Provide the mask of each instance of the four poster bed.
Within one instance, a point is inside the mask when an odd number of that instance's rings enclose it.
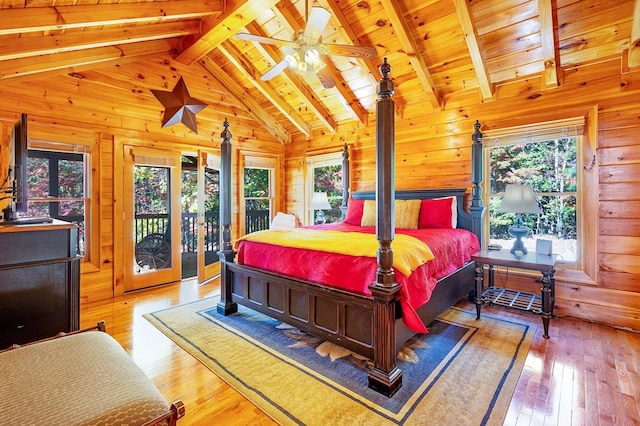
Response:
[[[452,305],[476,291],[475,266],[469,256],[479,249],[482,239],[481,225],[483,210],[480,193],[482,136],[476,123],[472,146],[473,160],[471,206],[464,211],[466,189],[395,191],[394,160],[394,121],[393,84],[389,78],[390,67],[385,60],[381,68],[382,78],[378,85],[376,132],[376,192],[352,192],[351,205],[346,204],[349,195],[348,156],[346,145],[343,156],[343,180],[345,184],[342,209],[345,222],[336,228],[326,225],[307,227],[301,233],[348,232],[350,238],[355,237],[355,232],[367,234],[367,245],[374,236],[378,257],[358,257],[352,254],[330,253],[293,246],[283,247],[271,245],[274,231],[261,231],[268,241],[257,242],[241,241],[236,253],[230,239],[231,196],[231,134],[226,120],[222,134],[220,184],[220,204],[222,231],[222,249],[219,253],[222,266],[221,279],[221,298],[217,308],[219,313],[227,315],[237,312],[238,303],[297,327],[323,339],[328,340],[372,359],[374,364],[368,374],[369,387],[387,396],[393,395],[402,385],[402,373],[396,364],[396,353],[407,340]],[[452,229],[397,229],[394,212],[399,200],[416,200],[423,212],[428,211],[425,203],[448,196]],[[407,278],[397,262],[422,250],[422,246],[409,246],[405,254],[404,240],[415,243],[411,236],[427,242],[430,253],[422,253],[422,263],[410,265]],[[436,241],[450,241],[455,233],[463,235],[458,242],[458,254],[439,262],[440,250]],[[420,288],[426,282],[433,284],[415,294],[407,290],[413,286]],[[365,214],[370,216],[372,207],[375,211],[374,223],[364,223]],[[288,231],[283,231],[277,238],[288,241]],[[429,231],[437,237],[422,237],[422,231]],[[313,267],[310,274],[303,273],[304,265]],[[364,283],[356,284],[357,276],[363,276]],[[480,300],[476,298],[479,315]],[[334,243],[335,247],[349,244]]]

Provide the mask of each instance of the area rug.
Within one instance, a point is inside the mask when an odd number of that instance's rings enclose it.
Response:
[[[451,308],[428,326],[429,332],[411,339],[399,354],[397,363],[403,374],[403,385],[393,397],[387,398],[367,387],[367,366],[371,364],[369,360],[328,342],[324,342],[283,323],[240,306],[238,313],[225,317],[216,312],[217,298],[210,298],[145,315],[147,320],[280,424],[333,425],[411,424],[430,425],[501,425],[521,371],[535,331],[534,327],[484,315],[476,322],[474,312]]]

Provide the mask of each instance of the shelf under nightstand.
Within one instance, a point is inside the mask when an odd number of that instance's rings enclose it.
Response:
[[[476,277],[475,300],[478,320],[480,318],[481,306],[486,303],[530,311],[541,315],[544,329],[543,337],[548,338],[549,321],[553,316],[553,309],[555,301],[555,269],[556,255],[542,255],[534,253],[529,253],[518,257],[507,250],[484,250],[474,254],[471,258],[476,264]],[[540,295],[502,288],[494,287],[494,266],[509,267],[521,269],[539,271],[542,275],[542,286]],[[484,264],[488,265],[488,284],[485,291],[484,284]]]

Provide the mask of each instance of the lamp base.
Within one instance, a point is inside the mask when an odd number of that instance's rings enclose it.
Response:
[[[315,220],[315,224],[324,224],[326,221],[325,215],[323,211],[322,210],[318,210],[316,214]]]
[[[530,232],[529,228],[525,226],[521,225],[514,225],[509,228],[508,231],[510,235],[516,238],[512,247],[510,253],[517,256],[519,255],[523,256],[527,254],[528,252],[521,238],[528,236]]]

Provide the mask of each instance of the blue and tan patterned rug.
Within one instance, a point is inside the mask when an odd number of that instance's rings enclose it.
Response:
[[[483,315],[481,321],[475,321],[475,313],[451,308],[429,326],[429,333],[410,340],[398,355],[398,366],[403,370],[403,386],[391,399],[368,389],[366,369],[370,361],[330,343],[325,342],[278,321],[242,307],[237,314],[225,317],[216,313],[217,298],[210,298],[145,315],[146,319],[280,424],[376,424],[467,425],[502,424],[535,331],[533,327]]]

